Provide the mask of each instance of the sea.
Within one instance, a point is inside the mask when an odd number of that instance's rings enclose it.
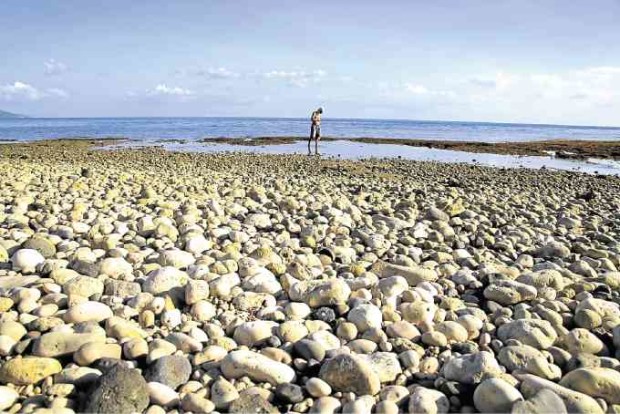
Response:
[[[546,168],[600,174],[620,175],[620,161],[592,159],[584,160],[570,160],[557,158],[553,156],[518,156],[474,153],[386,144],[367,144],[345,140],[359,137],[492,142],[510,142],[560,139],[573,140],[620,140],[620,127],[579,126],[506,123],[363,119],[337,119],[323,118],[322,129],[323,136],[343,139],[334,141],[326,141],[319,144],[322,156],[352,159],[392,157],[437,162],[457,162],[511,168]],[[201,139],[222,137],[245,139],[256,137],[306,137],[309,132],[309,120],[305,118],[253,118],[206,117],[202,118],[42,118],[0,119],[0,142],[44,140],[58,138],[126,138],[127,142],[105,148],[157,146],[173,151],[211,152],[224,151],[241,151],[262,153],[303,154],[308,152],[305,142],[250,147],[216,143],[202,143]]]
[[[229,137],[240,138],[282,136],[307,136],[310,122],[305,118],[244,118],[206,117],[202,118],[42,118],[0,119],[0,139],[22,141],[61,138],[73,138],[86,137],[91,138],[120,137],[147,141],[173,139],[198,140],[208,137]],[[323,117],[322,135],[337,138],[361,137],[452,140],[491,142],[544,140],[553,139],[588,140],[620,140],[620,127],[575,126],[530,124],[474,122],[361,119],[331,119]]]

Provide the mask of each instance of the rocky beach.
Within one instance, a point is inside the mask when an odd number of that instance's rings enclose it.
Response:
[[[561,171],[498,168],[392,159],[355,161],[292,155],[172,153],[156,148],[105,151],[93,149],[101,143],[86,140],[7,144],[0,146],[0,411],[12,413],[248,413],[475,413],[620,413],[620,178]]]

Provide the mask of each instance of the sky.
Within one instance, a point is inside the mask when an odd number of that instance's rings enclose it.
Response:
[[[1,0],[0,5],[0,109],[38,117],[221,116],[307,117],[312,109],[323,105],[326,117],[378,118],[540,123],[620,126],[620,0],[422,0],[315,0],[311,1],[283,0],[177,0],[107,0],[103,2],[84,0]]]

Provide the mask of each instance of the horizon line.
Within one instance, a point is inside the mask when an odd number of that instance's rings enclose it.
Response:
[[[595,128],[600,129],[620,129],[620,125],[615,126],[609,125],[558,124],[534,122],[479,121],[446,120],[432,119],[390,118],[369,118],[347,117],[324,117],[323,120],[343,120],[366,121],[383,121],[416,122],[441,123],[491,124],[504,125],[552,126],[561,127]],[[259,119],[282,120],[306,120],[306,117],[280,117],[258,116],[82,116],[76,117],[66,116],[46,117],[21,115],[20,117],[0,118],[0,121],[31,120],[34,119],[185,119],[189,118],[194,119]]]

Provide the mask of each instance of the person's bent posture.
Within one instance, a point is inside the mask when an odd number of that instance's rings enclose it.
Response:
[[[312,112],[311,119],[311,125],[310,134],[308,142],[308,152],[311,156],[311,143],[313,139],[315,143],[315,153],[318,154],[318,142],[321,137],[320,125],[321,121],[321,115],[323,111],[322,108],[318,108],[317,110]]]

